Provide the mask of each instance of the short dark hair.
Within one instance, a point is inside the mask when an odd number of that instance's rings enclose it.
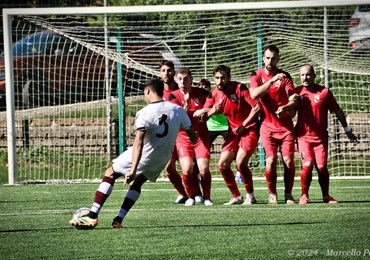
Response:
[[[218,65],[213,71],[213,75],[214,75],[218,72],[219,72],[224,75],[226,75],[230,77],[231,73],[231,71],[230,67],[229,67],[225,65]]]
[[[211,87],[211,82],[207,79],[201,79],[198,84],[198,86],[204,85],[210,87]]]
[[[164,83],[159,79],[152,79],[147,81],[144,88],[151,88],[149,89],[158,95],[158,96],[163,97],[164,87]]]
[[[268,50],[272,52],[274,52],[278,55],[279,55],[279,51],[280,52],[278,47],[275,45],[268,45],[266,48],[265,46],[264,53]]]
[[[188,76],[192,76],[192,74],[189,68],[185,67],[183,67],[179,68],[176,72],[176,76],[178,74],[187,74]]]
[[[161,67],[165,65],[173,69],[174,71],[175,67],[174,69],[174,63],[172,61],[168,60],[162,60],[159,64],[159,69],[163,68]]]

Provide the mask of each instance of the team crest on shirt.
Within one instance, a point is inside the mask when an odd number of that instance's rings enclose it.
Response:
[[[236,94],[232,94],[230,97],[232,102],[235,103],[237,103],[237,98]]]
[[[281,84],[281,83],[280,79],[279,81],[274,82],[274,87],[279,88]]]
[[[199,100],[200,99],[196,98],[194,100],[194,104],[195,106],[199,106],[200,105]]]
[[[320,101],[320,95],[314,95],[314,102],[317,103]]]

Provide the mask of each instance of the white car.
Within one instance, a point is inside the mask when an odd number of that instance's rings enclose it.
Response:
[[[370,5],[362,5],[357,7],[353,15],[352,15],[348,25],[349,29],[349,47],[355,51],[370,51]]]

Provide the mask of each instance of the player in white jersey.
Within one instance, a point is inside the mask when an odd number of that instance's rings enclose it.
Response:
[[[70,221],[71,225],[78,226],[82,228],[94,228],[98,223],[98,215],[104,203],[111,193],[116,179],[124,175],[125,177],[124,184],[130,184],[130,187],[125,197],[122,205],[117,215],[113,220],[112,228],[121,228],[123,219],[127,213],[135,203],[139,197],[141,192],[141,186],[148,180],[155,182],[169,160],[171,156],[178,133],[180,129],[184,129],[188,134],[192,142],[196,142],[198,137],[192,127],[191,122],[184,109],[179,106],[163,100],[163,82],[157,78],[148,82],[145,86],[144,91],[145,99],[148,105],[136,113],[136,136],[133,146],[120,155],[117,159],[113,160],[113,165],[106,170],[104,177],[99,187],[96,192],[93,205],[87,215],[82,217],[77,221]]]

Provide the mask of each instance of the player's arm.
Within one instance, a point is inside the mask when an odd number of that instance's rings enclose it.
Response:
[[[340,108],[335,111],[334,112],[337,118],[340,122],[343,127],[346,134],[350,141],[356,143],[358,142],[357,138],[352,132],[348,125],[345,114],[341,108]]]
[[[299,95],[294,93],[290,96],[287,104],[279,107],[278,108],[275,113],[276,113],[278,118],[279,118],[285,113],[286,113],[291,117],[293,118],[294,117],[299,104]]]
[[[250,94],[252,98],[252,99],[256,99],[260,98],[265,95],[274,82],[275,82],[280,80],[281,81],[287,76],[283,73],[278,73],[272,78],[263,84],[257,87],[254,87],[250,89]],[[251,82],[255,82],[256,81],[255,79],[256,75],[252,75],[251,80]]]
[[[193,117],[200,117],[202,121],[207,121],[215,112],[216,108],[214,108],[214,102],[212,94],[212,91],[207,98],[207,99],[202,109],[200,109],[194,112]]]
[[[205,122],[206,121],[209,119],[208,115],[207,115],[209,110],[211,110],[211,108],[204,108],[197,110],[193,113],[193,117],[199,117],[201,121]]]
[[[131,169],[129,173],[125,174],[124,186],[125,185],[130,183],[135,179],[136,175],[136,172],[142,155],[142,151],[144,143],[144,139],[146,132],[147,131],[137,130],[136,133],[132,151],[132,160]]]
[[[198,134],[194,131],[193,127],[191,127],[187,130],[185,130],[189,137],[191,142],[194,144],[198,141]]]
[[[246,126],[252,122],[256,121],[261,111],[261,108],[259,102],[252,107],[251,111],[248,116],[243,122],[242,125],[239,126],[236,131],[237,134],[241,134],[244,130]]]

